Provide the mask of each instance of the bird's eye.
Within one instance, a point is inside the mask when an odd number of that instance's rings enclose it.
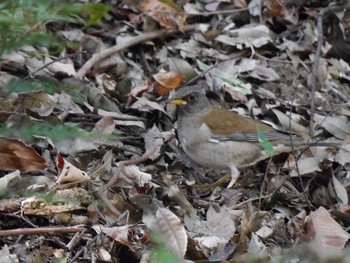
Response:
[[[189,95],[188,97],[188,101],[193,101],[195,99],[195,95]]]

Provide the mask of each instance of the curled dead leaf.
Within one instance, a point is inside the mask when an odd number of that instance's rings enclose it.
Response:
[[[75,183],[77,184],[86,182],[90,180],[90,176],[88,175],[83,171],[79,169],[72,164],[66,160],[62,158],[63,157],[59,154],[58,153],[57,160],[57,166],[60,173],[60,174],[56,182],[56,184],[60,185],[66,183]]]
[[[181,84],[186,78],[180,74],[173,72],[160,72],[158,73],[153,75],[152,77],[154,81],[154,89],[157,94],[161,96],[163,96],[167,94],[172,90],[178,88]]]

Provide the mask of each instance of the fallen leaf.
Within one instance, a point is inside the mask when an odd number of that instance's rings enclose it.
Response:
[[[24,173],[35,171],[43,170],[47,169],[47,165],[45,163],[45,159],[40,156],[31,146],[27,145],[21,141],[16,139],[6,138],[2,138],[0,141],[0,169],[8,171],[15,170],[19,170]]]
[[[178,27],[182,32],[183,30],[186,19],[186,15],[180,12],[182,11],[174,4],[169,5],[170,1],[166,2],[167,1],[153,0],[144,0],[139,3],[139,7],[141,11],[145,12],[146,14],[150,16],[162,26],[168,29],[172,29]]]
[[[327,254],[336,253],[343,249],[350,236],[331,216],[329,212],[323,207],[319,207],[316,211],[310,213],[310,215],[306,218],[306,222],[304,228],[308,237],[314,241],[314,244],[319,252],[325,255]]]
[[[133,250],[130,243],[128,238],[129,230],[129,226],[127,225],[115,227],[106,227],[99,225],[94,225],[93,228],[97,233],[103,233],[105,234],[114,240],[122,244],[127,246],[132,250]]]
[[[342,202],[344,204],[348,204],[348,196],[347,192],[345,188],[337,178],[333,175],[332,176],[332,180],[334,189],[337,196]]]
[[[152,230],[159,234],[163,235],[166,239],[166,247],[182,260],[186,252],[187,246],[187,235],[184,227],[177,216],[172,212],[168,209],[164,208],[159,208],[156,214],[156,219],[157,225]]]
[[[168,93],[174,89],[178,88],[181,84],[186,78],[183,76],[177,73],[173,72],[164,72],[162,71],[158,73],[153,75],[152,76],[152,77],[154,81],[154,89],[157,94],[161,96],[167,95]]]
[[[144,97],[140,97],[142,98],[138,98],[136,102],[131,105],[130,108],[139,110],[140,111],[144,111],[149,112],[153,110],[157,110],[162,112],[166,114],[165,110],[164,112],[164,107],[162,106],[158,103],[151,101]]]
[[[60,174],[58,177],[57,181],[55,183],[59,185],[61,185],[65,183],[75,183],[77,184],[86,182],[90,180],[90,177],[83,171],[79,169],[72,164],[66,160],[62,158],[62,157],[59,153],[57,156],[57,167]]]
[[[153,127],[144,134],[142,136],[144,139],[145,143],[146,151],[150,151],[153,150],[153,152],[149,158],[149,159],[154,160],[158,158],[161,154],[161,148],[165,142],[169,141],[170,139],[175,137],[175,135],[174,130],[161,132],[155,125]]]
[[[230,31],[230,35],[221,34],[214,39],[217,41],[228,45],[237,47],[237,48],[242,50],[243,46],[248,47],[248,48],[252,46],[258,48],[273,42],[272,38],[272,34],[270,30],[267,26],[263,25],[259,25],[257,26],[253,26],[236,29]]]

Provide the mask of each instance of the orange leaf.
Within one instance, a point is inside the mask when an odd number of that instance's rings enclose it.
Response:
[[[178,88],[181,84],[186,78],[180,74],[173,72],[160,72],[158,73],[153,75],[152,78],[153,78],[155,82],[154,87],[155,91],[158,95],[163,96],[167,94],[172,90]]]

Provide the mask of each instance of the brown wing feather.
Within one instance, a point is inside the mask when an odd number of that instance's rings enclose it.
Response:
[[[243,117],[233,112],[231,112],[223,108],[213,107],[213,110],[211,112],[204,116],[203,121],[212,131],[214,134],[223,135],[230,135],[237,132],[244,133],[256,134],[257,133],[256,129],[256,125],[259,124],[259,128],[263,131],[270,132],[276,132],[273,128],[261,122],[256,120]]]

